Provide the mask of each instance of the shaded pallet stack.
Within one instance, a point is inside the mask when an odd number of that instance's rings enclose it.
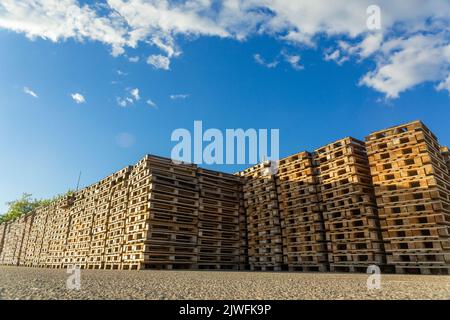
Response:
[[[1,258],[2,253],[3,249],[4,240],[6,231],[6,223],[2,223],[1,225],[0,223],[0,264],[2,263]]]
[[[387,263],[395,266],[396,273],[403,273],[407,272],[424,274],[439,273],[450,274],[450,184],[447,166],[436,137],[428,128],[419,121],[376,132],[370,135],[366,139],[372,174],[382,225],[383,238],[386,243]]]
[[[240,259],[242,242],[240,229],[241,226],[239,217],[240,213],[240,177],[229,174],[222,173],[201,168],[197,168],[200,194],[198,220],[198,265],[199,269],[227,269],[238,270],[241,265],[246,263]]]
[[[28,241],[26,251],[26,255],[24,265],[32,267],[39,266],[39,262],[42,245],[43,240],[46,227],[47,219],[48,215],[47,211],[47,207],[41,207],[36,209],[30,231],[30,235]]]
[[[146,268],[162,268],[173,269],[177,268],[190,269],[197,268],[197,254],[199,193],[198,180],[196,175],[197,165],[175,164],[169,159],[152,156],[148,156],[147,161],[150,177],[149,197],[150,201],[150,217],[146,245],[144,251]]]
[[[254,166],[243,171],[241,174],[245,179],[243,188],[244,196],[244,204],[246,212],[247,224],[248,249],[249,263],[251,270],[273,271],[277,271],[281,270],[283,261],[282,244],[282,238],[280,220],[275,177],[272,171],[273,162],[268,161]]]
[[[55,231],[53,230],[54,220],[58,218],[56,215],[57,211],[57,202],[53,202],[45,208],[47,215],[46,223],[44,228],[42,231],[43,234],[41,246],[38,259],[38,267],[50,267],[49,254],[49,250],[52,239],[53,234]]]
[[[1,258],[2,264],[9,265],[19,265],[19,261],[21,248],[25,231],[26,221],[26,216],[21,216],[23,217],[17,218],[6,225],[6,229],[4,243],[4,249]]]
[[[66,200],[63,199],[55,201],[52,209],[53,213],[52,218],[49,224],[49,230],[48,237],[49,235],[48,250],[46,255],[45,266],[52,268],[62,268],[67,246],[67,242],[70,229],[70,225],[71,211],[68,207]]]
[[[96,185],[95,194],[87,200],[93,202],[91,209],[84,213],[90,217],[90,240],[86,244],[86,254],[87,258],[86,264],[86,268],[91,269],[100,269],[104,268],[104,261],[107,229],[112,187],[114,183],[114,174],[102,180]]]
[[[169,159],[153,156],[146,156],[136,165],[131,174],[131,181],[128,214],[125,227],[125,243],[123,256],[123,269],[162,268],[172,269],[177,268],[195,268],[197,263],[197,254],[196,247],[197,237],[198,201],[199,195],[196,174],[196,165],[176,165]]]
[[[33,246],[34,246],[33,240],[31,232],[32,226],[34,224],[35,212],[31,212],[23,216],[24,220],[24,228],[22,232],[23,233],[22,238],[22,242],[20,250],[18,254],[18,264],[21,265],[26,265],[27,259]]]
[[[247,217],[245,207],[244,194],[243,190],[245,178],[240,176],[240,174],[234,174],[239,177],[239,222],[240,238],[239,261],[239,270],[249,270],[248,247],[248,236],[247,221]]]
[[[283,246],[284,262],[288,267],[290,271],[326,271],[328,261],[324,222],[320,204],[320,188],[318,184],[318,178],[312,155],[308,152],[302,152],[283,159],[279,161],[277,177],[277,186],[283,242]]]
[[[105,241],[104,266],[105,269],[122,269],[122,254],[125,241],[125,223],[128,212],[129,192],[130,181],[129,179],[132,168],[131,166],[123,169],[114,175],[113,185],[111,189],[111,195],[109,207],[109,212],[107,218],[107,229]]]
[[[365,271],[369,265],[383,266],[385,264],[383,247],[379,225],[379,221],[368,161],[364,143],[353,138],[345,138],[316,150],[315,157],[319,171],[319,181],[321,190],[322,208],[326,232],[328,251],[328,258],[331,271]]]
[[[445,162],[447,167],[447,171],[450,176],[450,152],[449,148],[445,146],[441,146],[440,150]]]
[[[128,178],[132,167],[127,167],[115,173],[109,178],[110,182],[104,181],[104,190],[100,192],[93,217],[92,228],[92,238],[88,260],[88,269],[121,269],[122,250],[125,226],[125,219],[128,197]]]
[[[69,224],[67,240],[65,248],[64,257],[62,265],[65,268],[75,266],[84,270],[87,266],[87,257],[89,253],[89,244],[91,240],[90,234],[91,232],[92,218],[96,208],[95,205],[95,201],[97,194],[97,183],[96,185],[90,186],[81,191],[76,193],[72,198],[70,203],[65,207],[69,213]]]
[[[4,223],[3,247],[2,251],[0,255],[0,263],[3,265],[8,265],[12,264],[13,254],[15,245],[13,241],[14,227],[14,221],[9,221],[11,222]]]

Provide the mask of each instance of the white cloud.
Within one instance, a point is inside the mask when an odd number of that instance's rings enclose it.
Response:
[[[140,100],[139,91],[139,89],[137,88],[133,88],[135,89],[131,89],[130,92],[131,95],[134,99],[136,101]]]
[[[134,63],[139,62],[140,59],[139,56],[132,56],[134,57],[129,57],[128,61],[129,59],[129,61]]]
[[[101,5],[80,4],[77,0],[1,0],[0,5],[0,28],[21,33],[32,39],[41,38],[56,42],[68,39],[98,41],[108,45],[113,55],[120,55],[130,48],[136,48],[142,43],[149,44],[160,50],[162,54],[151,55],[146,61],[155,68],[169,70],[170,60],[181,55],[181,50],[176,40],[182,38],[192,39],[203,36],[211,36],[234,39],[241,41],[254,36],[265,35],[295,46],[299,52],[292,52],[287,60],[294,68],[301,69],[299,62],[301,50],[317,48],[320,39],[328,40],[323,59],[336,61],[339,65],[350,59],[362,60],[369,59],[377,64],[375,69],[369,69],[360,82],[392,98],[420,83],[431,82],[438,86],[445,81],[450,71],[447,50],[450,40],[450,0],[409,0],[407,4],[403,1],[378,0],[376,4],[381,7],[382,30],[374,33],[367,29],[367,7],[373,4],[373,0],[347,0],[343,6],[339,1],[283,0],[226,0],[222,1],[204,0],[173,1],[165,0],[107,0]],[[431,56],[414,49],[413,39],[420,35],[436,45],[418,43],[425,49],[432,48]],[[417,52],[425,65],[413,70],[416,65],[411,57],[413,52]],[[389,49],[396,43],[402,43],[398,49]],[[404,78],[412,72],[412,79]],[[435,70],[440,62],[441,71]]]
[[[300,64],[301,57],[300,56],[300,55],[291,54],[285,53],[287,52],[282,52],[283,58],[284,56],[285,61],[289,63],[293,69],[298,70],[296,71],[301,70],[305,68]]]
[[[449,74],[446,79],[438,84],[436,88],[438,91],[447,90],[450,95],[450,74]]]
[[[154,68],[159,69],[169,70],[170,64],[170,59],[162,55],[152,55],[148,57],[147,62],[149,64],[153,66]]]
[[[121,107],[127,107],[132,105],[140,99],[139,89],[137,88],[130,88],[132,89],[127,89],[127,93],[125,96],[121,97],[117,97],[116,100],[117,104]]]
[[[117,97],[116,100],[117,104],[121,107],[127,107],[133,104],[134,102],[132,98],[128,97]]]
[[[78,104],[80,104],[85,103],[85,99],[83,95],[79,93],[72,93],[71,96],[74,101]]]
[[[398,98],[399,94],[421,83],[440,81],[447,78],[450,65],[450,45],[447,38],[437,36],[417,35],[406,39],[395,39],[384,43],[381,49],[383,53],[379,55],[379,61],[375,70],[366,74],[361,80],[360,84],[366,85],[386,94],[386,98]],[[441,84],[447,82],[444,80]]]
[[[120,70],[118,70],[116,71],[118,75],[123,76],[129,75],[127,73]]]
[[[27,87],[24,87],[23,90],[23,92],[35,98],[38,98],[38,96],[34,91]]]
[[[254,54],[254,60],[259,64],[264,66],[268,68],[275,68],[279,63],[279,61],[275,60],[271,62],[270,63],[265,61],[261,56],[260,54]]]
[[[185,99],[187,98],[191,95],[189,94],[173,94],[169,96],[171,100],[172,98],[172,100]]]
[[[150,99],[149,99],[146,101],[147,105],[148,105],[153,108],[157,108],[157,104],[153,101]]]
[[[349,57],[347,56],[342,56],[341,51],[338,49],[335,50],[328,53],[325,53],[324,58],[327,61],[335,61],[338,65],[342,65],[345,62],[349,60]]]

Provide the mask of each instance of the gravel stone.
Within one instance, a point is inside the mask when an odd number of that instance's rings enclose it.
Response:
[[[271,300],[299,299],[304,300],[328,299],[450,299],[450,276],[406,275],[381,275],[381,289],[367,289],[367,274],[317,273],[206,271],[176,271],[154,270],[132,271],[110,270],[81,270],[81,290],[67,290],[66,281],[70,275],[64,269],[52,269],[0,266],[0,299],[14,300],[19,299],[74,299],[78,300],[107,299],[147,299],[151,300],[168,299],[217,299],[238,300],[242,299]]]

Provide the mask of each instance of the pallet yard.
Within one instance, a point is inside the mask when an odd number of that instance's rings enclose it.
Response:
[[[35,267],[60,268],[74,266],[84,269],[201,269],[218,270],[366,272],[368,265],[376,265],[386,272],[432,274],[450,274],[450,154],[447,147],[440,146],[434,134],[418,120],[407,124],[375,132],[369,135],[364,142],[348,137],[309,152],[301,152],[277,161],[265,161],[233,175],[201,168],[193,164],[177,164],[166,158],[148,155],[133,166],[129,166],[90,186],[55,201],[15,220],[0,225],[0,264]]]

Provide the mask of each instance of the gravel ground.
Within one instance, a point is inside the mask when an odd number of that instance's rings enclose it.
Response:
[[[396,299],[450,299],[450,276],[392,275],[382,275],[381,288],[368,290],[366,285],[367,274],[305,273],[249,272],[191,271],[153,271],[81,270],[81,290],[69,290],[66,285],[69,274],[64,270],[17,267],[0,267],[0,299],[230,299]]]

